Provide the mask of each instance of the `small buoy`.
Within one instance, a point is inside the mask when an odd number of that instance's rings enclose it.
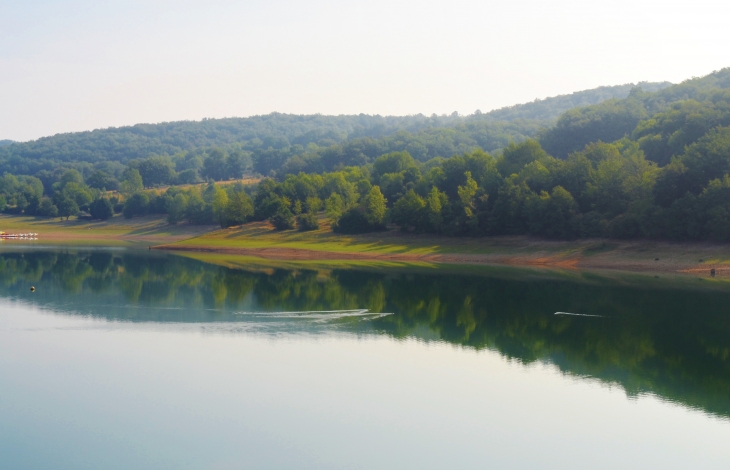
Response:
[[[30,289],[31,292],[34,292],[35,291],[35,287],[33,286],[31,286]]]

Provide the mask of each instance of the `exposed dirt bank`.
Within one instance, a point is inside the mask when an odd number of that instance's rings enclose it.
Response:
[[[569,269],[605,269],[649,273],[679,273],[700,277],[710,277],[713,268],[717,277],[730,277],[730,265],[724,260],[716,259],[719,250],[724,254],[730,251],[730,247],[711,245],[684,245],[647,242],[631,243],[611,243],[591,241],[587,244],[583,242],[557,244],[552,241],[548,250],[525,253],[518,246],[498,253],[473,254],[439,253],[420,254],[414,253],[338,252],[279,247],[252,248],[234,247],[176,245],[160,245],[152,248],[162,250],[219,253],[224,254],[250,256],[268,259],[292,261],[299,260],[315,260],[319,261],[340,260],[411,262],[442,264],[499,265],[524,266]]]

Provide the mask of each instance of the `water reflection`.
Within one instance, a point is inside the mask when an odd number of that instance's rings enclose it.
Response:
[[[538,361],[551,362],[568,374],[596,379],[623,387],[627,394],[653,393],[665,399],[730,418],[730,291],[722,289],[692,289],[660,284],[640,286],[602,279],[569,280],[490,272],[463,274],[436,272],[337,269],[329,271],[278,269],[231,269],[171,255],[134,252],[26,252],[0,253],[0,296],[29,302],[61,313],[89,315],[103,319],[138,322],[167,322],[231,324],[248,331],[294,332],[336,328],[355,334],[384,334],[399,338],[411,337],[444,341],[476,349],[488,348],[523,363]],[[35,294],[29,291],[31,283],[37,287]],[[558,316],[556,312],[580,314]]]

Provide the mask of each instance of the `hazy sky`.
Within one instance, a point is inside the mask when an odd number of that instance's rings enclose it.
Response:
[[[562,0],[558,1],[384,0],[352,1],[101,0],[40,1],[34,0],[1,0],[0,5],[0,139],[27,140],[56,133],[138,123],[262,114],[274,111],[290,113],[356,114],[472,113],[594,87],[647,80],[676,82],[730,65],[727,31],[730,1]]]

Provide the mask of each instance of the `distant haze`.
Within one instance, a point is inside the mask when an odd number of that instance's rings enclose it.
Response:
[[[667,80],[675,83],[730,65],[726,28],[730,4],[721,1],[697,0],[693,2],[624,0],[592,2],[565,0],[546,2],[523,0],[498,2],[457,0],[447,2],[391,0],[337,2],[321,0],[304,1],[157,0],[64,1],[6,0],[0,3],[0,139],[23,141],[57,133],[150,122],[252,115],[273,112],[309,114],[381,114],[385,115],[473,113],[604,85]]]

